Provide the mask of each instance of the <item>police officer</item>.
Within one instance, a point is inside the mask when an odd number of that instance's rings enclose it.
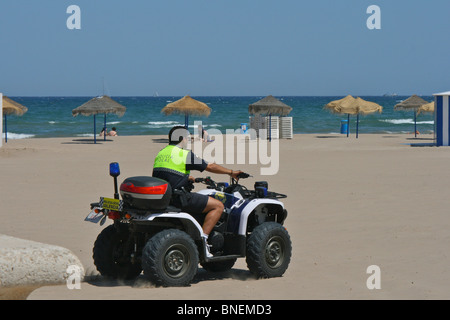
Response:
[[[188,190],[190,182],[194,182],[195,179],[190,175],[190,170],[196,170],[201,172],[205,171],[218,174],[227,174],[236,179],[242,171],[234,171],[214,163],[209,163],[198,157],[191,151],[183,149],[187,146],[189,135],[188,130],[184,127],[180,126],[174,126],[169,133],[169,145],[160,151],[155,159],[153,169],[153,176],[165,180],[171,185],[172,189],[179,190]],[[207,245],[207,240],[208,236],[223,213],[224,207],[223,202],[208,196],[196,193],[185,192],[186,202],[183,204],[175,198],[174,204],[190,214],[202,213],[206,214],[202,228],[204,232],[202,236],[205,242],[206,254],[208,257],[212,257],[209,251],[209,245]]]

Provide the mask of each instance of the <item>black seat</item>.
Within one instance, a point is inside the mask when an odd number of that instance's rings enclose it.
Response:
[[[169,205],[164,211],[165,212],[173,212],[178,213],[182,211],[181,209],[174,206]]]

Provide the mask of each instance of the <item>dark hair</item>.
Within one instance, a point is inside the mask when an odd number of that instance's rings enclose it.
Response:
[[[116,131],[116,127],[112,127],[112,130],[115,131]]]
[[[176,126],[172,128],[169,133],[169,144],[176,144],[180,143],[183,139],[183,138],[187,138],[189,134],[189,131],[183,126]]]

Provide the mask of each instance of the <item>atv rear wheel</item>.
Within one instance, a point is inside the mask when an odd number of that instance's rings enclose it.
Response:
[[[123,255],[126,250],[126,244],[128,237],[128,232],[123,232],[119,233],[114,225],[111,225],[102,230],[102,231],[98,236],[94,244],[93,253],[94,264],[102,276],[109,277],[115,279],[134,279],[141,273],[142,269],[140,265],[132,263],[130,257],[124,257]]]
[[[266,222],[254,228],[247,241],[247,257],[246,259],[247,265],[250,271],[260,278],[265,278],[278,277],[282,276],[288,267],[290,261],[292,248],[291,241],[288,233],[284,227],[278,223],[272,222]]]
[[[143,250],[142,257],[142,265],[145,276],[158,285],[167,286],[188,286],[197,272],[199,260],[197,247],[191,237],[184,232],[176,229],[168,229],[158,233],[148,240]]]

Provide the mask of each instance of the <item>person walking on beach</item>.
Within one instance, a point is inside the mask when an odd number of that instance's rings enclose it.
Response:
[[[212,257],[207,240],[210,233],[220,218],[224,210],[224,206],[222,202],[214,198],[204,195],[190,192],[189,183],[195,180],[190,174],[190,170],[205,171],[218,174],[227,174],[236,179],[242,171],[234,171],[214,163],[208,163],[195,155],[192,151],[183,149],[187,146],[189,138],[189,132],[184,126],[174,126],[169,133],[169,145],[162,149],[155,158],[153,169],[153,176],[167,181],[171,186],[173,190],[181,190],[185,193],[186,199],[184,206],[178,196],[174,196],[172,204],[191,214],[206,214],[202,228],[203,232],[202,238],[204,239],[207,257]]]
[[[198,131],[199,139],[203,142],[207,142],[209,140],[207,131],[204,129],[202,125],[198,125]]]

